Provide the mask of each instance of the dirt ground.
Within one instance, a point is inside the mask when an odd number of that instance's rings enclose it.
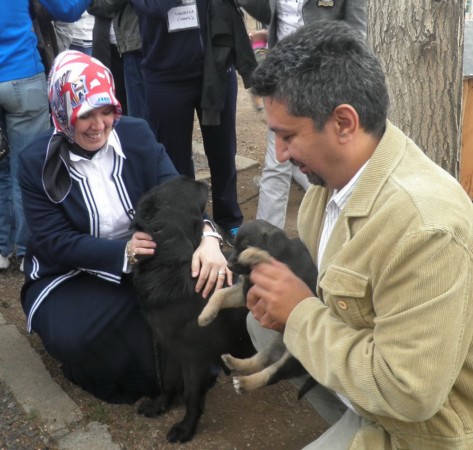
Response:
[[[297,401],[297,391],[288,381],[242,396],[234,392],[230,376],[221,375],[208,395],[206,407],[194,439],[187,444],[168,444],[165,437],[167,431],[173,423],[180,420],[183,414],[183,407],[179,406],[161,417],[154,419],[144,418],[136,414],[136,405],[110,405],[94,398],[63,378],[57,363],[46,354],[37,335],[27,337],[39,354],[55,380],[80,407],[87,421],[97,421],[107,425],[115,443],[128,450],[175,449],[200,450],[237,450],[246,449],[267,450],[300,449],[313,440],[325,429],[326,424],[305,400]],[[241,87],[239,92],[237,128],[239,154],[257,161],[259,165],[238,173],[238,185],[239,201],[246,221],[255,218],[258,193],[257,178],[260,174],[266,142],[266,126],[263,113],[253,109],[249,93]],[[23,278],[16,268],[0,273],[0,312],[8,322],[14,323],[24,332],[25,319],[19,303],[19,292]],[[303,194],[302,189],[293,183],[291,192],[286,230],[291,235],[295,234],[296,212]],[[197,132],[194,140],[199,141],[199,136]],[[50,441],[47,448],[54,449]]]

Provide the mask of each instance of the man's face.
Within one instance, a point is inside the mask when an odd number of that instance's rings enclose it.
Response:
[[[268,126],[276,134],[276,155],[279,162],[290,161],[309,177],[309,181],[314,184],[332,187],[330,181],[332,172],[337,169],[337,165],[340,161],[341,155],[337,153],[336,140],[329,121],[321,132],[316,129],[311,118],[305,117],[296,117],[289,114],[285,104],[270,98],[265,98],[265,104]]]

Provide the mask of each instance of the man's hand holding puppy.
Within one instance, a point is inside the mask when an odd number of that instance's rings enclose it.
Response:
[[[288,317],[296,306],[305,299],[314,295],[307,285],[289,269],[287,265],[272,258],[269,263],[261,263],[254,266],[251,273],[250,278],[254,285],[250,289],[247,296],[247,306],[263,327],[279,331],[284,330]]]

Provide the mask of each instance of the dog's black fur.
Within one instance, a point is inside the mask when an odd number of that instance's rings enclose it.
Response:
[[[193,437],[200,417],[203,411],[206,393],[215,380],[217,367],[221,364],[220,355],[226,352],[236,352],[244,357],[255,353],[246,329],[247,310],[243,308],[230,310],[220,316],[207,328],[198,327],[197,318],[206,302],[200,294],[195,293],[196,279],[191,278],[191,258],[200,242],[203,228],[203,214],[208,196],[207,184],[179,176],[151,190],[139,201],[134,221],[134,229],[149,233],[158,245],[152,257],[140,260],[134,270],[134,281],[143,312],[153,331],[159,351],[160,394],[156,399],[143,402],[139,408],[139,413],[153,418],[168,410],[176,396],[184,394],[186,410],[183,420],[173,425],[166,437],[171,442],[185,442]]]
[[[229,259],[229,266],[234,273],[241,275],[241,279],[239,283],[214,293],[198,319],[200,326],[207,326],[227,308],[240,307],[246,305],[246,299],[247,293],[251,286],[249,276],[252,266],[262,262],[268,261],[271,256],[288,265],[291,270],[305,282],[315,294],[317,279],[317,270],[307,249],[299,238],[291,239],[280,229],[263,220],[254,220],[243,225],[237,233],[234,250]],[[276,383],[281,380],[307,374],[301,363],[288,352],[282,340],[282,333],[273,340],[269,348],[264,349],[249,359],[238,359],[228,354],[222,355],[223,360],[229,369],[248,376],[235,376],[233,380],[235,389],[240,393]],[[302,387],[299,393],[299,398],[315,385],[316,381],[310,378]]]

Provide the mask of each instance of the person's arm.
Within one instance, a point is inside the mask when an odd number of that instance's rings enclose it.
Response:
[[[130,2],[134,7],[135,9],[139,11],[143,14],[158,18],[166,18],[168,13],[171,8],[182,5],[179,1],[175,0],[130,0]]]
[[[263,24],[269,25],[271,18],[271,9],[269,4],[269,0],[236,0],[237,6],[242,8],[251,16],[255,19]]]
[[[113,18],[115,14],[123,9],[128,2],[128,0],[92,0],[91,5],[87,9],[88,13],[95,16],[100,16],[104,17]]]
[[[471,290],[473,270],[471,254],[449,234],[437,230],[416,233],[406,239],[372,288],[373,304],[375,311],[374,327],[355,329],[336,317],[329,307],[316,298],[306,298],[292,310],[285,325],[284,340],[289,350],[321,384],[347,397],[351,402],[369,412],[405,421],[423,421],[434,415],[446,400],[463,364],[472,340],[473,303]],[[274,284],[268,288],[267,302],[272,302],[279,285]],[[351,311],[350,303],[346,303],[346,315],[353,314],[358,310]],[[353,299],[361,303],[367,299]]]
[[[66,22],[74,22],[78,20],[90,4],[91,0],[38,0],[55,20],[60,20]]]
[[[366,0],[346,0],[345,17],[345,21],[354,28],[353,29],[361,33],[364,39],[366,39],[367,33],[367,7]]]
[[[59,53],[69,48],[72,42],[73,37],[72,32],[72,28],[71,24],[61,21],[54,21],[53,24],[56,34],[58,43],[58,47]]]
[[[192,263],[192,277],[198,277],[195,292],[202,292],[203,297],[206,298],[214,288],[219,289],[223,287],[225,280],[230,286],[232,283],[232,273],[227,267],[227,261],[221,250],[221,239],[215,236],[205,234],[209,233],[214,234],[213,228],[208,224],[204,224],[203,230],[203,234],[200,245],[193,254]]]
[[[71,218],[70,213],[63,204],[55,204],[50,201],[42,187],[40,170],[36,167],[26,158],[21,158],[19,174],[25,218],[34,240],[34,247],[38,257],[49,265],[57,267],[64,271],[75,269],[86,270],[119,283],[122,272],[126,240],[113,240],[98,238],[86,233],[78,231],[74,221],[81,222],[80,218]]]

